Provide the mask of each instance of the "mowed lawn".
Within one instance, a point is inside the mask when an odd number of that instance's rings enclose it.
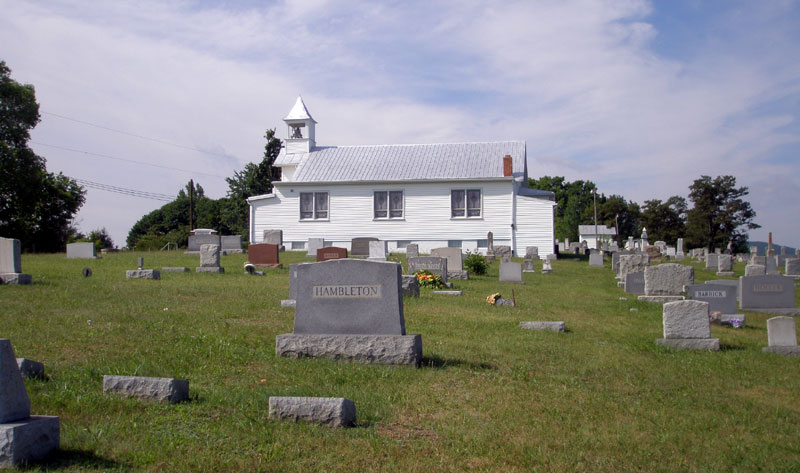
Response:
[[[712,335],[722,342],[721,352],[678,352],[655,345],[662,334],[661,305],[638,302],[618,288],[610,267],[589,268],[586,259],[555,261],[553,274],[524,273],[525,285],[499,284],[497,261],[486,276],[455,282],[463,297],[435,296],[424,290],[420,299],[404,299],[407,333],[422,333],[424,364],[418,368],[365,365],[325,360],[276,358],[275,335],[293,331],[293,309],[280,308],[280,300],[288,298],[288,263],[311,260],[298,252],[281,253],[283,270],[268,270],[264,278],[243,274],[244,255],[223,256],[226,274],[195,274],[200,258],[175,252],[109,254],[98,260],[67,260],[64,255],[23,255],[23,271],[33,275],[33,286],[0,286],[0,337],[11,339],[17,356],[44,362],[48,379],[26,381],[34,414],[61,416],[61,451],[47,462],[29,467],[33,471],[162,471],[389,472],[536,471],[647,472],[800,471],[800,360],[761,352],[767,343],[766,322],[770,315],[748,312],[746,329],[712,326]],[[350,398],[356,403],[358,426],[346,429],[268,419],[269,396],[326,396]],[[102,394],[103,374],[173,377],[189,380],[192,401],[174,405],[156,404]],[[191,273],[162,273],[161,281],[125,280],[125,269],[135,269],[138,256],[145,258],[145,267],[187,266]],[[567,333],[521,331],[520,320],[564,320]],[[509,299],[513,291],[518,307],[490,307],[484,299],[496,291]],[[695,282],[718,278],[695,263]],[[80,276],[84,266],[93,269],[91,278]],[[737,262],[737,276],[745,268]]]

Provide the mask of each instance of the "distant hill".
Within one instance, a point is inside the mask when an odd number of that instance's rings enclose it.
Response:
[[[758,246],[758,255],[765,255],[768,247],[768,242],[758,241],[752,241],[748,243],[748,247],[753,246]],[[776,254],[780,254],[782,246],[777,244],[773,243],[773,248]],[[787,254],[794,254],[796,250],[795,248],[786,246],[786,250]]]

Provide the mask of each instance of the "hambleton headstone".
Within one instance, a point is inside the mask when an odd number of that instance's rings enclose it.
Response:
[[[406,335],[403,308],[403,298],[401,282],[401,267],[398,263],[347,259],[340,259],[316,263],[302,263],[293,266],[297,275],[291,282],[296,300],[293,334],[280,334],[276,339],[276,355],[290,357],[329,357],[370,363],[418,365],[421,361],[422,349],[421,335]]]

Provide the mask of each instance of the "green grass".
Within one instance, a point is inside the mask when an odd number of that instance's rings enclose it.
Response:
[[[62,255],[23,255],[23,270],[35,278],[32,286],[0,286],[0,336],[10,338],[18,356],[45,362],[48,379],[26,381],[34,414],[61,416],[61,451],[47,462],[29,467],[34,471],[212,471],[339,472],[402,471],[435,472],[487,471],[696,472],[800,471],[800,360],[764,353],[767,315],[747,312],[747,329],[712,326],[712,336],[720,338],[723,349],[717,353],[672,351],[654,344],[661,333],[661,306],[638,302],[618,288],[609,267],[591,269],[585,261],[556,260],[552,275],[524,273],[525,285],[498,284],[498,262],[490,266],[488,275],[455,282],[463,297],[434,296],[424,289],[420,299],[404,299],[407,333],[422,333],[424,362],[421,368],[375,366],[313,359],[295,360],[274,357],[275,335],[292,331],[293,310],[280,307],[279,301],[288,297],[288,269],[268,270],[266,278],[243,275],[244,255],[223,256],[226,274],[163,273],[160,281],[126,280],[124,274],[143,255],[146,267],[197,266],[199,258],[178,252],[116,253],[97,260],[68,260]],[[272,421],[267,417],[269,396],[346,396],[357,404],[358,427],[347,429]],[[190,381],[191,402],[168,406],[102,394],[102,374],[178,377]],[[565,320],[568,333],[524,331],[517,326],[524,320]],[[509,298],[513,289],[518,307],[489,307],[484,299],[496,291]],[[300,252],[281,253],[282,264],[308,260]],[[697,282],[718,277],[695,263]],[[90,279],[80,276],[84,265],[93,269]]]

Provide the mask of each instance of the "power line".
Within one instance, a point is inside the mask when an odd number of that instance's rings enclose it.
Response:
[[[75,118],[46,111],[42,111],[41,113],[82,124],[102,129],[148,141],[175,147],[199,152],[215,156],[228,157],[226,155],[192,147],[174,143],[129,132],[93,123]]]
[[[176,197],[170,195],[130,189],[105,184],[72,177],[74,181],[83,186],[115,193],[136,197],[162,201],[170,202],[176,199]]]
[[[184,172],[188,173],[220,178],[221,179],[226,179],[222,176],[196,171],[166,166],[144,162],[123,158],[81,150],[55,145],[43,143],[31,140],[30,142],[37,145],[83,154],[109,159],[127,162],[159,168]]]

